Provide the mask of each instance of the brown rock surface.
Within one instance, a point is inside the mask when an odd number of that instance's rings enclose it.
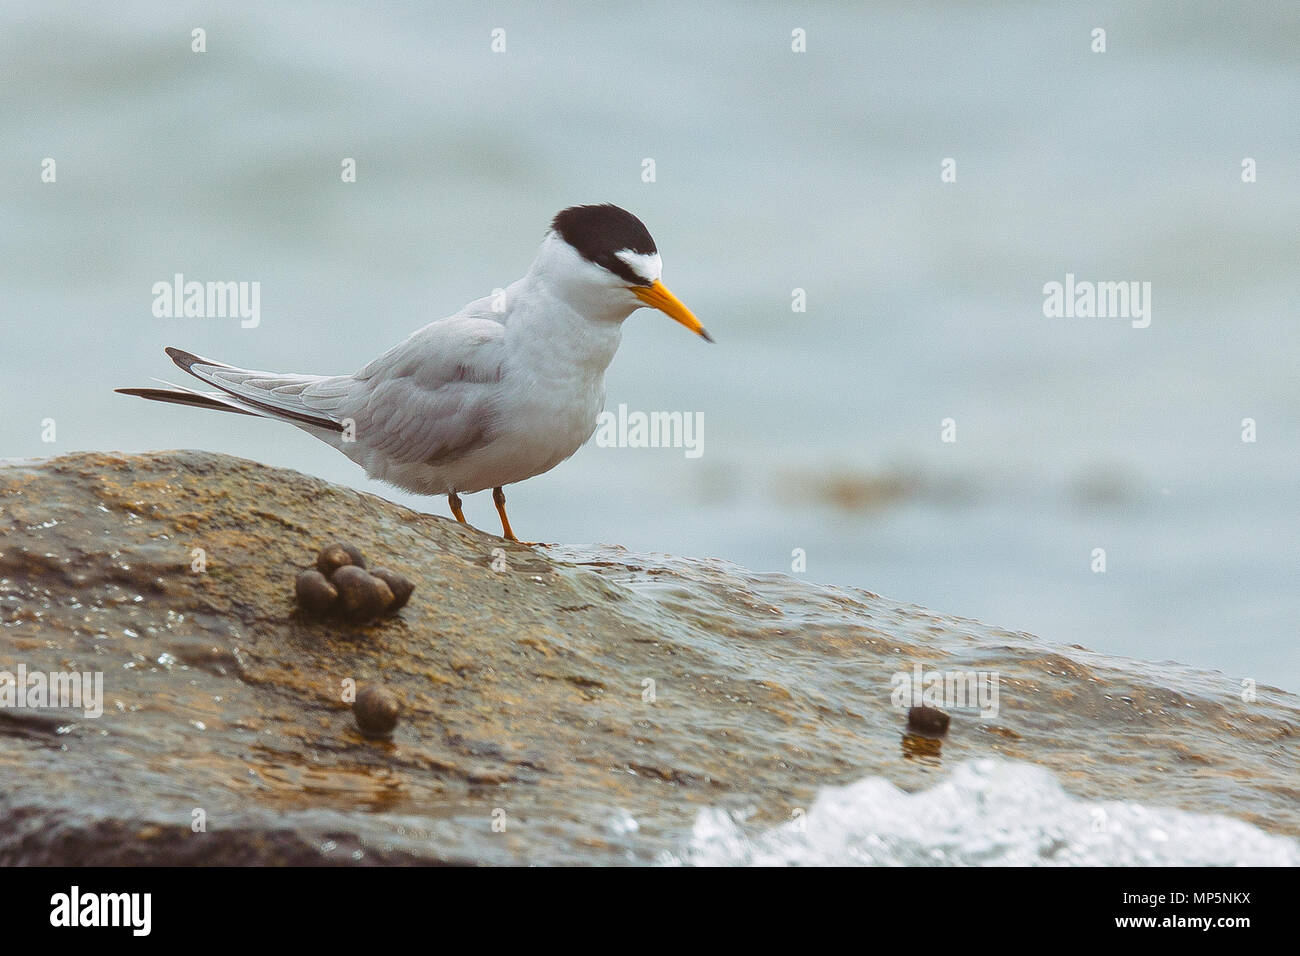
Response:
[[[87,453],[0,466],[0,670],[103,672],[105,712],[0,709],[0,863],[495,863],[650,862],[683,846],[701,807],[753,808],[756,822],[779,824],[821,787],[879,774],[908,790],[927,786],[955,760],[997,755],[1046,765],[1074,793],[1236,815],[1275,833],[1298,834],[1295,697],[1262,687],[1257,703],[1242,703],[1237,680],[1180,667],[1116,660],[856,592],[816,586],[719,562],[640,556],[606,547],[529,550],[467,527],[295,473],[206,452],[164,452],[138,455]],[[342,538],[417,585],[401,613],[362,625],[310,618],[294,607],[294,579],[324,545]],[[1000,713],[989,720],[957,709],[940,751],[906,746],[906,712],[891,703],[891,676],[919,663],[928,668],[993,670],[1001,675]],[[357,731],[344,691],[347,682],[389,686],[402,700],[402,718],[391,741],[368,741]],[[492,570],[497,547],[505,552],[505,569]],[[191,832],[199,809],[207,831]]]

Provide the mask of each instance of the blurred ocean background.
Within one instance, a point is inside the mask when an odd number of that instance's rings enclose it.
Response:
[[[704,452],[588,447],[552,473],[509,489],[512,521],[523,538],[725,558],[758,571],[789,571],[800,548],[809,580],[850,586],[1113,654],[1220,669],[1228,686],[1247,679],[1300,691],[1300,345],[1295,286],[1300,250],[1300,10],[1294,2],[1097,4],[566,4],[119,3],[6,2],[0,11],[0,282],[4,291],[2,458],[84,451],[200,447],[300,470],[446,515],[444,499],[417,499],[373,482],[327,446],[284,425],[139,402],[111,389],[185,377],[161,353],[166,344],[255,369],[351,372],[413,330],[522,275],[553,213],[576,202],[615,201],[643,218],[663,252],[666,281],[719,340],[709,347],[658,313],[634,313],[608,379],[607,408],[704,412]],[[173,277],[261,282],[261,326],[243,330],[236,319],[154,318],[151,286]],[[1152,282],[1152,321],[1044,318],[1042,286],[1070,272],[1082,280]],[[497,530],[489,495],[466,499],[470,521]],[[207,30],[207,53],[191,53],[192,28]],[[43,158],[57,160],[57,183],[40,181]],[[791,52],[792,29],[807,30],[807,53]],[[340,181],[345,157],[357,160],[357,183]],[[956,159],[957,182],[940,182],[944,158]],[[1091,52],[1093,28],[1106,29],[1107,52]],[[940,441],[943,419],[956,420],[957,442]],[[1093,548],[1105,548],[1107,572],[1092,573]],[[1256,161],[1258,182],[1241,181],[1243,158]],[[1256,420],[1258,441],[1241,441],[1243,418]],[[492,29],[505,29],[506,52],[491,52]],[[807,312],[792,312],[792,290],[806,290]],[[42,420],[55,419],[57,441],[42,442]],[[656,182],[642,182],[643,159],[655,160]]]

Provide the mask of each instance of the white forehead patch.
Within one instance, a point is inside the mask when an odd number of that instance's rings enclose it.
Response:
[[[615,253],[616,257],[625,263],[635,274],[649,282],[655,281],[661,278],[662,272],[662,262],[659,253],[645,254],[638,253],[628,249],[624,249]]]

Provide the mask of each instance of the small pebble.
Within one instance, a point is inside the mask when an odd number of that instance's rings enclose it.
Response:
[[[354,545],[341,542],[336,545],[342,548],[349,556],[352,564],[362,568],[366,568],[366,562],[360,549]]]
[[[356,565],[346,565],[336,570],[331,580],[339,592],[338,609],[343,616],[353,621],[360,622],[368,621],[382,614],[394,601],[393,593],[385,582]]]
[[[917,733],[933,736],[941,736],[947,733],[950,722],[950,715],[939,709],[923,705],[911,707],[908,712],[908,728]]]
[[[395,696],[388,690],[380,686],[370,686],[361,691],[353,705],[353,711],[358,726],[362,733],[370,737],[389,737],[397,725],[400,711],[400,706]]]
[[[386,568],[377,568],[370,572],[373,576],[382,580],[387,584],[393,595],[393,600],[387,609],[387,613],[391,614],[396,612],[406,605],[414,589],[413,582],[396,572]]]
[[[333,575],[339,568],[355,563],[345,546],[338,544],[331,544],[320,551],[316,561],[317,570],[326,577],[332,580]]]
[[[296,596],[300,607],[312,614],[317,615],[325,614],[333,605],[338,596],[338,590],[319,570],[305,570],[297,576],[295,584]]]

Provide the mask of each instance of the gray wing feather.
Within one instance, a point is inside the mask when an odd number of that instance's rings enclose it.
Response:
[[[304,395],[312,386],[331,381],[330,377],[307,375],[274,373],[244,369],[205,359],[179,349],[169,347],[165,351],[179,367],[237,400],[239,404],[267,417],[283,418],[296,424],[311,426],[337,432],[343,432],[343,426],[328,408],[315,408],[305,400]]]
[[[225,403],[242,410],[346,435],[345,423],[355,425],[355,439],[336,446],[358,461],[375,456],[396,463],[434,463],[465,453],[491,441],[498,422],[497,397],[505,360],[505,327],[476,303],[457,315],[429,324],[352,376],[326,376],[269,372],[235,367],[171,348],[166,350],[177,365],[221,392],[201,393],[208,401]]]
[[[338,409],[355,421],[358,445],[395,461],[435,463],[490,442],[497,421],[496,398],[505,360],[505,326],[493,319],[465,313],[427,325],[352,377],[361,387],[349,392]]]

